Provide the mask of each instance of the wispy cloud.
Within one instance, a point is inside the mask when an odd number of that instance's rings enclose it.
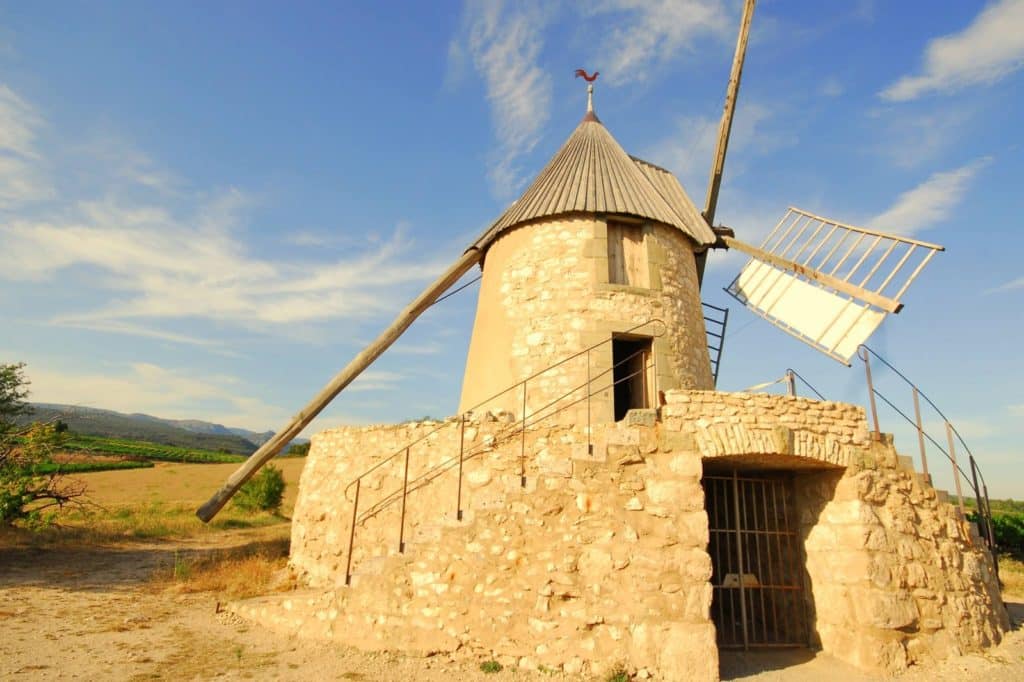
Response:
[[[669,169],[678,176],[692,198],[699,201],[702,197],[717,139],[719,120],[704,116],[684,116],[677,119],[675,128],[670,135],[660,140],[644,151],[645,158]],[[775,115],[769,106],[755,102],[744,102],[740,100],[730,136],[728,165],[730,178],[742,172],[743,157],[745,152],[765,153],[796,143],[795,133],[772,129],[770,124]]]
[[[27,202],[41,200],[53,196],[54,191],[42,167],[41,157],[36,147],[36,133],[44,121],[31,105],[5,85],[0,85],[0,209],[8,209]]]
[[[427,279],[444,266],[412,251],[413,241],[404,225],[395,226],[390,237],[346,245],[344,257],[295,260],[258,257],[250,248],[243,222],[254,198],[239,189],[196,192],[116,135],[101,135],[77,146],[68,153],[89,156],[92,181],[85,191],[101,197],[48,203],[31,213],[15,210],[0,227],[0,248],[7,264],[0,272],[0,280],[77,282],[103,300],[92,308],[51,317],[54,324],[132,335],[213,348],[216,344],[168,325],[186,318],[266,330],[331,320],[368,318],[399,306],[397,298],[409,284]],[[34,130],[45,123],[28,102],[0,85],[0,209],[25,179],[17,164],[35,169],[49,161],[35,148]]]
[[[985,8],[964,31],[934,39],[926,46],[921,74],[904,76],[881,92],[881,97],[895,101],[908,101],[933,92],[952,93],[974,85],[994,83],[1024,66],[1024,0],[998,0]]]
[[[288,416],[287,410],[252,397],[252,389],[239,379],[225,375],[202,375],[195,372],[145,362],[108,366],[97,372],[78,372],[65,368],[58,370],[28,358],[26,373],[31,381],[31,399],[35,401],[96,407],[131,413],[140,412],[171,418],[196,418],[258,430],[282,423]]]
[[[96,310],[60,317],[56,321],[67,324],[123,322],[143,318],[204,318],[222,323],[279,325],[344,318],[364,318],[394,307],[395,287],[430,278],[443,264],[420,260],[411,249],[413,241],[398,229],[388,241],[333,262],[285,262],[262,259],[249,253],[237,221],[246,196],[234,189],[201,206],[189,216],[179,219],[159,206],[126,206],[105,202],[78,205],[74,219],[67,222],[39,222],[17,219],[0,234],[0,249],[12,256],[12,263],[0,276],[12,280],[44,280],[75,266],[95,267],[101,275],[91,282],[115,294],[116,299]]]
[[[947,218],[963,199],[974,177],[991,161],[991,157],[982,157],[957,169],[935,173],[918,186],[899,195],[893,205],[870,220],[867,226],[892,233],[908,236],[931,227]]]
[[[823,82],[820,88],[820,92],[823,96],[830,97],[839,97],[846,91],[841,81],[836,76],[830,76]]]
[[[987,294],[995,293],[999,293],[1021,289],[1024,289],[1024,276],[1010,280],[993,289],[986,291]]]
[[[456,60],[449,68],[449,75],[459,70],[463,56],[463,42],[475,68],[484,81],[498,143],[490,162],[489,176],[495,193],[502,198],[510,198],[525,182],[519,163],[520,158],[534,149],[549,117],[552,87],[550,77],[538,64],[543,42],[543,32],[549,20],[549,13],[538,3],[514,4],[496,1],[492,2],[467,2],[464,15],[464,37],[449,48],[449,58]]]
[[[633,81],[647,81],[655,68],[672,60],[682,51],[691,50],[698,39],[709,35],[721,37],[728,36],[732,29],[727,3],[720,0],[604,0],[589,7],[587,13],[594,16],[611,15],[614,21],[608,34],[595,41],[601,48],[600,59],[602,74],[610,84],[617,85]]]
[[[1007,406],[1008,411],[1011,415],[1020,416],[1024,416],[1024,403]]]

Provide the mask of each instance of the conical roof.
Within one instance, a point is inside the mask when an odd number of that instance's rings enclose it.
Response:
[[[667,170],[628,155],[593,113],[589,111],[560,149],[519,199],[512,203],[475,245],[483,250],[505,230],[536,219],[580,212],[588,213],[617,214],[641,218],[676,227],[702,246],[714,243],[715,236],[676,178]]]

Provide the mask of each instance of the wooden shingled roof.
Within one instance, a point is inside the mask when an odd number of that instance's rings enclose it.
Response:
[[[573,213],[617,214],[641,218],[675,227],[693,239],[697,245],[704,246],[714,243],[716,237],[677,179],[667,170],[628,155],[592,112],[588,112],[572,134],[519,199],[514,202],[476,242],[476,248],[485,249],[504,231],[524,223],[538,219]]]

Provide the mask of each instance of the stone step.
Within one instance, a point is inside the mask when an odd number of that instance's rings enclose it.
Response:
[[[913,459],[910,455],[897,454],[897,462],[899,467],[908,472],[916,473],[914,465]]]

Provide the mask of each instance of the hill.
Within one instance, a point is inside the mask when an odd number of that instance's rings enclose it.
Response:
[[[138,414],[131,415],[103,409],[65,405],[34,403],[32,413],[19,418],[20,422],[62,420],[75,434],[141,441],[179,447],[232,453],[242,455],[249,455],[257,449],[258,444],[219,425],[209,424],[222,430],[211,428],[203,432],[183,428],[174,421]],[[194,422],[197,426],[206,422]]]

